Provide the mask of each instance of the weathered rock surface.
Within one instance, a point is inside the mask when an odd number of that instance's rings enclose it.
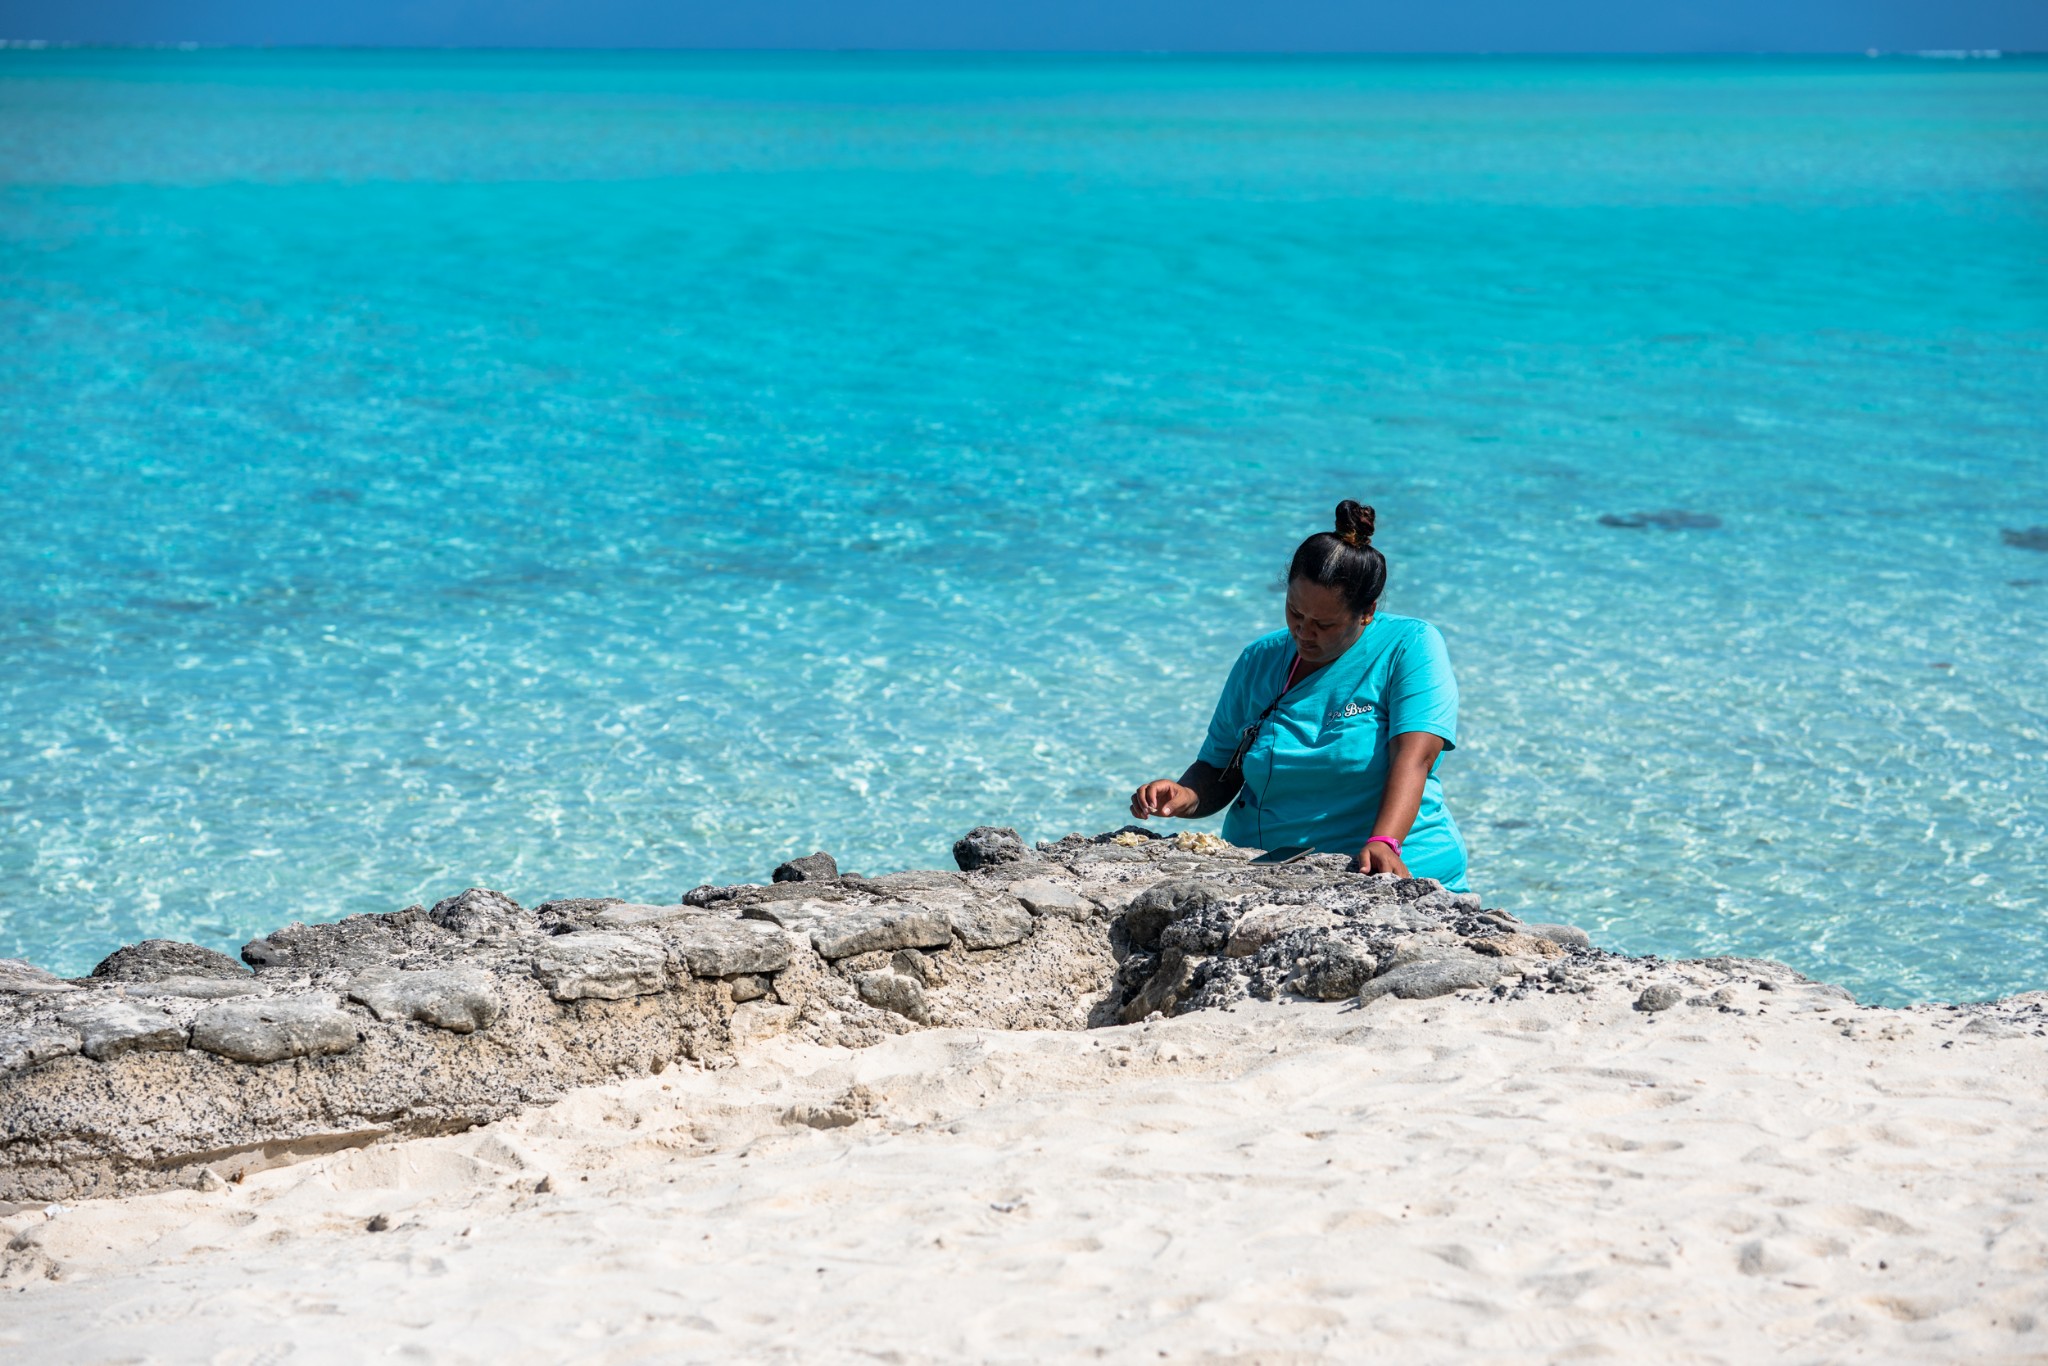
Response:
[[[489,1027],[503,1011],[503,999],[489,974],[471,969],[374,970],[356,979],[347,990],[348,998],[367,1007],[378,1020],[386,1022],[414,1021],[463,1035]]]
[[[916,906],[884,906],[855,910],[823,921],[809,932],[813,946],[824,959],[835,960],[864,953],[909,948],[942,948],[952,942],[953,933],[945,911]]]
[[[964,872],[1005,864],[1038,862],[1038,857],[1012,828],[983,826],[976,828],[954,844],[953,853],[957,864]]]
[[[798,882],[819,882],[836,883],[840,877],[839,869],[832,855],[822,850],[810,855],[785,862],[774,869],[770,879],[775,883]]]
[[[946,918],[953,935],[967,949],[995,949],[1016,943],[1032,933],[1035,922],[1030,912],[1020,904],[997,902],[971,903],[946,909]]]
[[[142,1007],[120,999],[103,998],[82,1004],[60,1013],[59,1022],[80,1034],[80,1050],[86,1057],[105,1062],[132,1051],[171,1051],[185,1048],[188,1030],[166,1011]]]
[[[348,1052],[358,1045],[356,1019],[340,1009],[336,997],[320,993],[214,1004],[202,1012],[191,1025],[191,1047],[242,1063],[270,1063],[290,1058],[315,1057]]]
[[[688,972],[698,977],[724,977],[742,974],[776,974],[789,965],[792,948],[789,932],[770,921],[754,919],[732,919],[706,916],[681,926],[666,940],[672,950],[684,961]]]
[[[244,966],[226,955],[194,944],[158,939],[153,939],[120,948],[93,968],[92,977],[128,982],[154,982],[169,978],[212,978],[247,979],[250,974]]]
[[[629,934],[594,931],[553,937],[543,942],[532,955],[533,972],[555,1000],[564,1002],[587,999],[617,1000],[662,992],[667,985],[666,955],[658,941]]]
[[[1533,992],[1609,994],[1718,1010],[1752,1009],[1760,999],[1828,1022],[1854,1002],[1775,963],[1728,958],[1676,964],[1604,954],[1571,927],[1527,922],[1431,883],[1355,875],[1334,855],[1269,866],[1201,837],[1159,838],[1140,828],[1025,847],[1012,831],[983,827],[961,841],[960,870],[697,888],[675,905],[648,905],[610,896],[550,902],[530,913],[504,894],[474,887],[434,905],[272,931],[243,949],[253,975],[193,945],[134,946],[109,957],[103,975],[68,983],[20,962],[0,962],[0,1200],[60,1200],[160,1188],[383,1139],[450,1132],[554,1100],[570,1089],[691,1060],[713,1063],[747,1042],[779,1036],[857,1047],[925,1026],[1076,1029],[1261,999],[1378,1002],[1464,991],[1504,1000]],[[1976,1038],[2048,1030],[2048,1012],[1975,1007]],[[851,1103],[792,1122],[851,1122],[865,1111]],[[1636,1027],[1659,1027],[1648,1004]]]

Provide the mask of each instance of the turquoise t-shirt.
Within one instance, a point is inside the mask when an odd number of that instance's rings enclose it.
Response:
[[[1267,849],[1305,846],[1329,853],[1357,854],[1372,831],[1383,795],[1392,736],[1421,730],[1443,737],[1445,752],[1454,749],[1458,695],[1445,644],[1436,627],[1417,619],[1379,613],[1345,654],[1294,686],[1268,718],[1243,762],[1244,786],[1227,811],[1222,837],[1239,846]],[[1221,693],[1199,759],[1220,769],[1227,765],[1243,730],[1280,693],[1295,657],[1292,638],[1284,629],[1258,638],[1241,653]],[[1461,835],[1444,806],[1440,781],[1433,767],[1425,785],[1418,815],[1402,846],[1402,858],[1415,876],[1436,878],[1452,891],[1466,891],[1466,851]]]

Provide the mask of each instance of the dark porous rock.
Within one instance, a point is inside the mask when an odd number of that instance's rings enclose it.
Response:
[[[1642,1012],[1653,1013],[1668,1010],[1680,1004],[1684,997],[1683,990],[1672,983],[1657,983],[1644,988],[1635,1001],[1632,1009]]]
[[[1198,879],[1175,879],[1150,886],[1118,911],[1112,927],[1113,939],[1119,937],[1133,949],[1148,952],[1159,949],[1162,934],[1170,924],[1187,917],[1220,911],[1225,905],[1227,896],[1216,887]]]
[[[627,933],[593,932],[556,936],[543,941],[534,951],[531,962],[533,974],[556,1001],[615,1000],[661,992],[667,987],[666,954],[660,943]]]
[[[348,988],[348,998],[368,1007],[379,1020],[389,1023],[417,1022],[462,1035],[488,1028],[504,1010],[503,998],[490,974],[481,971],[461,969],[431,969],[427,970],[375,970],[357,978]]]
[[[226,954],[194,944],[160,939],[151,939],[119,949],[101,961],[92,971],[92,977],[122,982],[154,982],[169,978],[209,978],[248,979],[249,970]]]
[[[470,941],[480,941],[513,936],[532,927],[536,921],[517,902],[501,893],[490,889],[470,888],[455,896],[438,901],[427,914],[431,922]]]
[[[766,919],[749,919],[704,915],[670,927],[664,934],[665,945],[685,963],[688,973],[701,978],[722,978],[742,974],[775,974],[788,967],[792,953],[790,936],[783,927]]]
[[[1475,954],[1453,954],[1410,962],[1393,968],[1366,983],[1359,992],[1359,1003],[1363,1006],[1388,994],[1400,999],[1431,999],[1457,991],[1491,987],[1505,975],[1500,961]]]
[[[771,880],[775,883],[800,882],[818,882],[835,883],[839,881],[840,875],[835,859],[828,852],[818,851],[810,855],[784,862],[773,870]]]
[[[924,1023],[930,1018],[923,984],[913,977],[900,974],[889,967],[860,974],[855,982],[860,998],[869,1005],[891,1012],[917,1023]]]
[[[193,1023],[189,1043],[195,1049],[243,1063],[269,1063],[291,1058],[314,1057],[346,1053],[358,1047],[358,1020],[342,1010],[335,996],[320,993],[214,1004],[200,1013]]]
[[[1025,844],[1014,828],[981,826],[973,829],[954,844],[953,854],[959,868],[966,871],[1016,863],[1033,863],[1039,861],[1039,855]]]
[[[1332,1001],[1350,998],[1360,993],[1372,978],[1376,968],[1376,959],[1369,949],[1354,941],[1334,937],[1323,939],[1303,957],[1285,985],[1295,993],[1313,1000]]]
[[[2048,526],[2039,525],[2021,529],[2001,529],[2001,539],[2005,545],[2016,548],[2040,552],[2048,552]]]
[[[834,961],[861,953],[909,948],[943,948],[951,944],[954,934],[944,911],[918,905],[884,905],[853,910],[822,923],[810,931],[812,945],[821,957]]]
[[[565,898],[542,903],[535,908],[535,922],[542,932],[555,934],[600,928],[599,917],[613,908],[629,905],[621,897]]]
[[[60,1022],[80,1035],[82,1054],[96,1061],[108,1061],[127,1053],[142,1051],[174,1051],[186,1048],[187,1029],[164,1010],[143,1007],[120,999],[103,999],[87,1002],[61,1012]]]
[[[963,947],[973,950],[995,949],[1016,943],[1031,934],[1036,923],[1031,913],[1016,903],[979,902],[945,909],[945,915],[955,937]]]

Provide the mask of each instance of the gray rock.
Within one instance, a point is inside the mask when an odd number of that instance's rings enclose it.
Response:
[[[776,883],[795,882],[839,882],[840,874],[834,857],[825,851],[818,851],[808,856],[783,863],[773,870],[771,880]]]
[[[221,1003],[205,1009],[192,1024],[190,1047],[240,1062],[258,1064],[293,1058],[342,1054],[353,1050],[359,1041],[357,1019],[340,1009],[336,997],[323,993]]]
[[[842,909],[814,900],[800,900],[760,903],[746,906],[740,913],[742,919],[772,923],[794,933],[808,935],[811,930],[842,913]]]
[[[1344,999],[1361,992],[1373,976],[1377,961],[1368,950],[1346,940],[1332,937],[1324,940],[1288,980],[1287,986],[1298,994],[1314,1000],[1331,1001]]]
[[[1525,923],[1517,927],[1519,931],[1537,938],[1544,939],[1568,949],[1584,949],[1592,947],[1589,935],[1583,930],[1571,925],[1543,923]]]
[[[1223,910],[1230,900],[1225,894],[1198,879],[1179,878],[1158,883],[1144,890],[1117,913],[1116,927],[1133,948],[1149,952],[1159,948],[1161,935],[1169,925],[1186,918],[1212,915]]]
[[[101,961],[92,971],[92,977],[125,982],[153,982],[172,977],[184,978],[249,979],[248,969],[227,955],[195,944],[159,939],[151,939],[119,949]]]
[[[789,934],[775,923],[760,919],[733,918],[704,914],[666,932],[665,943],[684,961],[691,976],[706,978],[726,977],[738,974],[774,974],[786,969],[792,959]]]
[[[80,1052],[97,1061],[109,1061],[131,1051],[177,1051],[186,1048],[187,1030],[162,1010],[137,1006],[121,999],[104,999],[75,1006],[60,1015],[61,1024],[78,1032],[81,1042]]]
[[[458,895],[438,901],[427,914],[431,922],[472,941],[505,938],[534,927],[537,922],[516,901],[494,890],[471,887]]]
[[[613,930],[628,930],[664,926],[678,921],[694,919],[706,915],[704,909],[679,903],[662,905],[622,902],[614,902],[591,917],[589,928]]]
[[[263,985],[251,975],[245,974],[238,980],[221,978],[171,977],[154,982],[127,984],[123,989],[128,996],[136,998],[156,998],[213,1000],[267,994]]]
[[[1684,994],[1680,987],[1669,983],[1657,983],[1644,988],[1633,1005],[1633,1009],[1642,1012],[1659,1012],[1673,1008],[1683,1000]]]
[[[1394,968],[1367,982],[1359,991],[1359,1003],[1364,1006],[1383,996],[1391,995],[1400,999],[1430,999],[1461,990],[1491,987],[1500,980],[1503,970],[1498,960],[1467,954],[1453,954],[1411,962]]]
[[[925,1023],[930,1019],[923,985],[914,978],[900,974],[889,968],[861,974],[856,981],[856,988],[862,1000],[875,1007],[895,1013],[918,1023]]]
[[[982,826],[972,830],[953,845],[953,852],[957,865],[964,871],[1005,864],[1037,862],[1040,856],[1025,844],[1013,828]]]
[[[942,948],[952,943],[952,930],[944,911],[919,906],[886,905],[855,909],[820,924],[811,931],[812,944],[823,958],[834,960],[872,951],[890,951],[902,948]]]
[[[79,991],[78,987],[46,971],[19,959],[0,959],[0,993],[13,993],[21,995],[50,995]]]
[[[736,1005],[759,1000],[766,996],[770,988],[770,979],[760,975],[744,974],[733,976],[730,980],[729,986],[731,998]]]
[[[80,1051],[81,1039],[76,1031],[44,1025],[33,1025],[0,1032],[0,1073],[20,1072],[56,1058],[75,1054]]]
[[[1035,915],[1058,915],[1077,921],[1085,921],[1095,913],[1095,905],[1076,891],[1048,879],[1035,878],[1009,885],[1008,891]]]
[[[945,915],[954,935],[965,948],[976,950],[994,949],[1019,942],[1031,933],[1036,923],[1031,913],[1018,904],[997,902],[977,902],[946,909]]]
[[[586,999],[617,1000],[660,992],[667,987],[666,954],[657,942],[624,933],[597,931],[551,937],[535,950],[531,962],[533,972],[557,1002]]]
[[[366,1006],[379,1020],[389,1023],[418,1022],[463,1035],[487,1028],[501,1015],[505,1003],[490,974],[472,969],[434,969],[414,971],[397,970],[372,972],[357,978],[348,988],[348,997]]]
[[[1340,917],[1317,905],[1281,905],[1265,904],[1252,907],[1232,925],[1224,952],[1230,958],[1251,956],[1283,935],[1301,929],[1329,929],[1341,923]],[[1326,1000],[1352,995],[1358,988],[1354,987]]]

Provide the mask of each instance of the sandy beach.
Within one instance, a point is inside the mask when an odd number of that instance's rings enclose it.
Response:
[[[2048,1346],[2048,1059],[2020,1001],[1995,1018],[1939,1008],[1872,1010],[1797,992],[1737,989],[1728,1006],[1636,1013],[1622,985],[1585,994],[1344,1004],[1260,1003],[1090,1032],[930,1029],[857,1050],[771,1039],[710,1070],[684,1063],[457,1136],[378,1146],[252,1174],[240,1182],[11,1215],[0,1335],[9,1355],[42,1361],[669,1360],[1685,1360],[2042,1360]]]

